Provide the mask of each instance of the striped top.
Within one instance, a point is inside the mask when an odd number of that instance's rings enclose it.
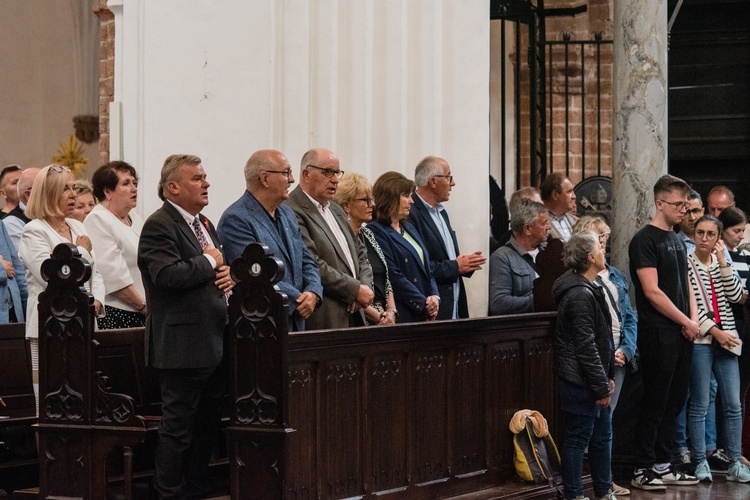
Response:
[[[708,311],[712,310],[711,285],[709,279],[709,271],[716,292],[719,312],[722,324],[722,330],[735,336],[738,335],[730,304],[739,301],[742,295],[742,287],[738,278],[731,266],[720,267],[715,255],[711,255],[710,269],[702,264],[693,252],[689,257],[688,273],[692,290],[697,302],[701,335],[694,342],[698,344],[710,344],[713,338],[708,332],[716,323],[709,316]]]
[[[750,252],[744,249],[736,251],[729,251],[730,256],[732,259],[732,266],[734,270],[739,276],[742,288],[745,289],[747,284],[747,279],[750,275]],[[736,304],[732,304],[732,309],[734,313],[735,322],[744,321],[744,305],[738,303]]]

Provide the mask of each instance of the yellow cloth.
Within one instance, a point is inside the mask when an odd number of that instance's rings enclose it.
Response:
[[[534,410],[525,409],[517,411],[511,419],[509,426],[510,430],[515,434],[522,432],[525,428],[527,418],[531,420],[532,425],[535,435],[539,438],[549,435],[548,425],[546,420],[539,412]]]

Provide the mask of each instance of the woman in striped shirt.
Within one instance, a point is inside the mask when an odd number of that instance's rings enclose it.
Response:
[[[741,442],[742,420],[739,392],[739,371],[737,349],[741,347],[730,304],[742,299],[742,289],[739,279],[725,259],[725,246],[721,236],[723,226],[719,220],[709,214],[698,219],[695,232],[696,249],[688,258],[688,267],[691,286],[698,308],[701,335],[694,341],[694,347],[690,386],[691,402],[688,414],[688,429],[693,448],[694,459],[697,464],[695,474],[698,479],[711,481],[712,477],[706,457],[705,421],[709,400],[711,373],[715,376],[722,405],[727,451],[731,462],[727,476],[727,481],[750,482],[750,470],[741,463]]]

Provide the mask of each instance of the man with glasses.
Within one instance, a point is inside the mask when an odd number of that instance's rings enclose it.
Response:
[[[704,213],[703,203],[700,195],[696,190],[691,190],[687,198],[688,207],[684,216],[679,223],[679,230],[678,235],[682,240],[686,247],[688,256],[695,250],[694,234],[697,221]]]
[[[305,330],[305,321],[320,304],[323,294],[318,268],[302,239],[294,211],[281,203],[289,197],[288,188],[295,180],[288,160],[281,152],[273,150],[259,150],[248,159],[244,168],[246,190],[240,198],[226,209],[218,223],[218,234],[223,247],[225,259],[230,264],[241,255],[250,242],[259,242],[265,245],[285,264],[284,278],[276,284],[289,298],[289,329],[295,331]]]
[[[366,325],[361,309],[371,304],[374,294],[372,290],[373,278],[372,270],[368,261],[365,247],[355,235],[342,208],[332,201],[344,172],[340,169],[339,158],[330,150],[319,148],[307,151],[301,159],[299,186],[292,191],[285,202],[296,214],[302,238],[318,265],[324,295],[322,304],[307,320],[306,329],[330,329]]]
[[[31,194],[32,186],[41,169],[37,168],[28,168],[20,174],[17,184],[17,189],[19,202],[17,206],[5,217],[2,220],[17,251],[18,250],[24,227],[30,220],[25,214],[25,209]]]
[[[452,319],[465,318],[469,316],[465,289],[463,284],[462,277],[468,278],[486,262],[486,257],[479,251],[469,254],[460,254],[454,230],[451,226],[449,217],[442,204],[449,199],[454,182],[449,165],[443,158],[428,156],[416,166],[415,175],[416,192],[412,196],[414,202],[410,210],[410,220],[417,228],[429,255],[431,272],[437,283],[440,300],[440,304],[437,319]]]
[[[693,341],[700,333],[695,299],[690,290],[687,265],[687,251],[680,237],[673,231],[673,227],[683,220],[690,205],[687,200],[690,187],[681,179],[665,174],[654,185],[654,195],[656,212],[650,223],[636,233],[629,246],[630,272],[634,286],[638,315],[638,348],[640,353],[644,392],[636,429],[636,466],[632,486],[645,490],[665,490],[667,485],[693,485],[699,483],[695,477],[687,474],[681,467],[670,464],[670,459],[676,420],[686,401],[692,363]]]

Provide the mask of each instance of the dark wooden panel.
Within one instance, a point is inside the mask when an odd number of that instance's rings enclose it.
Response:
[[[487,468],[485,458],[486,436],[486,426],[476,424],[486,419],[485,404],[485,386],[486,376],[485,349],[483,345],[460,346],[455,356],[454,371],[452,378],[454,382],[453,387],[454,391],[453,404],[454,415],[451,424],[453,431],[453,445],[452,474],[463,475],[482,472]]]
[[[362,439],[364,403],[362,395],[363,376],[360,358],[347,358],[332,361],[325,364],[321,373],[319,410],[320,415],[318,440],[319,488],[329,498],[341,498],[364,494],[362,458]]]
[[[0,425],[12,425],[35,420],[36,409],[33,388],[29,347],[25,338],[25,324],[5,324],[0,329],[0,366],[2,370],[0,377],[0,396],[4,402],[4,406],[0,406]]]
[[[368,368],[367,387],[366,450],[367,448],[365,480],[367,484],[367,490],[373,492],[392,491],[404,488],[408,485],[407,464],[407,401],[406,397],[407,383],[406,357],[404,353],[397,353],[373,356]]]
[[[488,401],[488,414],[490,419],[488,423],[488,429],[499,429],[499,432],[488,432],[489,462],[490,467],[508,466],[513,458],[512,434],[507,427],[515,411],[522,408],[522,404],[524,400],[523,363],[519,342],[500,342],[492,345],[488,381],[489,390]]]
[[[448,479],[449,458],[448,451],[451,444],[448,401],[447,402],[449,352],[445,350],[421,350],[416,352],[413,360],[411,397],[412,403],[410,419],[412,437],[411,441],[412,459],[410,467],[414,483],[420,485]]]
[[[288,394],[289,426],[295,430],[287,439],[285,494],[286,498],[298,499],[317,498],[317,461],[316,457],[317,429],[318,416],[317,411],[316,365],[312,363],[292,363],[289,368],[288,383]]]

